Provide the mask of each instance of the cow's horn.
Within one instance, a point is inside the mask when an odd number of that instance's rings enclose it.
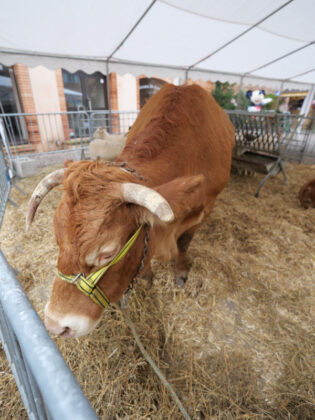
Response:
[[[122,194],[125,201],[132,203],[137,204],[146,208],[152,213],[158,217],[161,221],[166,222],[171,222],[174,218],[174,214],[169,204],[159,193],[152,189],[139,184],[131,183],[122,183]]]
[[[50,190],[63,182],[63,177],[65,170],[64,168],[55,171],[49,174],[44,178],[40,182],[35,189],[32,195],[28,205],[28,209],[26,219],[26,230],[28,230],[32,222],[37,209],[40,203]]]

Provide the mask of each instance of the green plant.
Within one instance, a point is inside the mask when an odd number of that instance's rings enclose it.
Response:
[[[232,100],[236,100],[237,96],[234,89],[235,84],[231,84],[228,82],[224,82],[216,81],[215,83],[215,87],[212,93],[213,96],[220,106],[226,109],[232,110],[236,108]]]

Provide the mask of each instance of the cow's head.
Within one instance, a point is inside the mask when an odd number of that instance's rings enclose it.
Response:
[[[186,178],[179,178],[175,181],[153,189],[144,186],[135,176],[116,167],[109,167],[103,162],[92,162],[83,161],[70,164],[67,169],[60,169],[44,178],[36,188],[30,201],[27,218],[27,228],[31,223],[41,199],[55,186],[63,182],[64,192],[54,216],[54,228],[56,241],[59,247],[58,270],[66,276],[82,273],[86,276],[109,263],[117,254],[141,224],[158,225],[160,229],[173,223],[174,218],[181,208],[182,217],[188,217],[187,206],[192,209],[191,200],[186,198],[204,181],[202,176]],[[104,310],[75,286],[63,280],[57,275],[54,282],[51,296],[45,310],[45,323],[48,330],[55,334],[66,337],[77,337],[89,333],[99,321]],[[143,255],[145,230],[143,228],[137,239],[123,259],[107,271],[98,284],[111,303],[118,301],[137,273]],[[185,202],[184,207],[179,204]]]

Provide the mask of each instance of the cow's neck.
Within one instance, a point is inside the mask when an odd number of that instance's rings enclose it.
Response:
[[[122,170],[127,173],[129,173],[135,176],[140,180],[145,182],[146,181],[145,177],[143,177],[140,173],[139,174],[135,168],[130,166],[127,161],[123,161],[121,162],[116,161],[114,162],[106,162],[107,166],[113,166],[118,167]]]

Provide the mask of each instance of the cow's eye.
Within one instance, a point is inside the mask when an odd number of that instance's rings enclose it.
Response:
[[[110,253],[101,253],[99,256],[99,264],[102,264],[106,262],[112,260],[115,255],[116,254],[112,252]]]
[[[111,261],[117,254],[119,250],[119,246],[115,245],[117,246],[114,248],[111,247],[110,249],[101,249],[101,251],[98,256],[98,264],[101,265]]]

